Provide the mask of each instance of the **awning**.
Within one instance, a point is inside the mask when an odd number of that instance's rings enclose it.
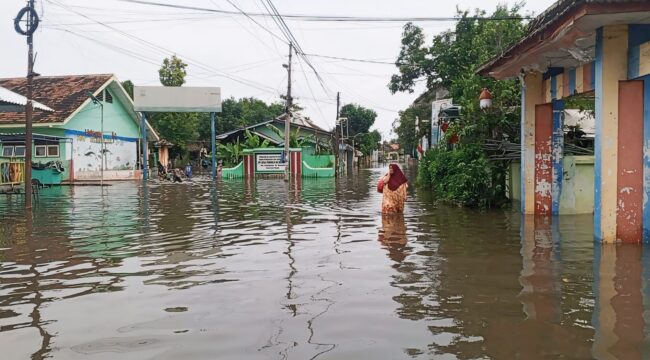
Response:
[[[0,111],[4,111],[19,112],[25,111],[25,107],[27,103],[27,98],[19,94],[9,90],[3,87],[0,87]],[[53,112],[54,110],[45,105],[35,101],[32,101],[33,107],[45,111],[49,111]]]

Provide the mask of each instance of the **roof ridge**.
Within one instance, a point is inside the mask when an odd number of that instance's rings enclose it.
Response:
[[[111,73],[100,73],[98,74],[81,74],[59,75],[45,75],[47,76],[40,75],[33,78],[35,79],[54,78],[77,77],[99,77],[104,76],[115,77],[115,74]],[[20,77],[0,77],[0,81],[1,80],[25,79],[27,77],[23,76],[18,76]]]

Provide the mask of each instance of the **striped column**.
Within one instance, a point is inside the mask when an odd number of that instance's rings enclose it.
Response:
[[[553,127],[552,104],[541,104],[536,106],[535,117],[535,174],[534,199],[535,203],[534,212],[537,215],[552,215],[552,185],[553,179],[552,172],[552,131]]]
[[[644,134],[643,101],[644,81],[620,81],[619,86],[618,105],[620,125],[618,129],[617,196],[616,228],[618,241],[636,243],[640,242],[643,237],[643,221],[644,165],[643,152]]]
[[[302,163],[301,156],[301,151],[290,151],[290,171],[291,175],[297,178],[301,176]]]
[[[541,73],[537,72],[532,72],[525,75],[522,94],[521,145],[522,150],[521,155],[521,211],[525,214],[533,214],[535,207],[535,130],[536,126],[535,115],[535,106],[539,104],[543,103],[543,78]]]
[[[552,165],[552,215],[559,215],[560,211],[560,202],[563,185],[564,171],[563,163],[564,153],[564,100],[553,100],[552,105],[553,116],[552,133]]]
[[[644,89],[643,93],[644,97],[643,102],[643,134],[644,139],[643,144],[643,183],[644,187],[643,196],[643,243],[650,243],[650,75],[644,78]]]
[[[627,25],[614,25],[597,29],[596,44],[595,81],[595,109],[596,123],[594,189],[594,235],[596,240],[608,243],[617,241],[617,219],[618,167],[619,103],[619,81],[627,79]],[[583,69],[583,77],[587,71]]]
[[[253,154],[248,154],[244,155],[244,174],[245,178],[253,178],[255,174],[255,158],[254,160],[255,155]]]

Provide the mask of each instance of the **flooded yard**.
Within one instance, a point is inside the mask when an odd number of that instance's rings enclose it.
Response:
[[[411,186],[404,216],[381,216],[376,180],[386,169],[366,169],[344,179],[305,179],[288,185],[281,180],[221,181],[215,190],[207,179],[179,184],[116,183],[102,191],[97,187],[62,187],[41,190],[32,221],[25,219],[20,198],[0,196],[0,344],[3,359],[390,359],[564,358],[641,359],[650,356],[647,338],[650,333],[650,252],[641,246],[593,246],[592,216],[568,216],[552,221],[523,217],[515,210],[478,211],[434,205],[430,195]]]

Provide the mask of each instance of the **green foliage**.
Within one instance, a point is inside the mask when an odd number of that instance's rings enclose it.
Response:
[[[346,104],[341,108],[340,117],[348,118],[347,122],[342,125],[347,128],[343,131],[347,134],[349,129],[349,136],[353,136],[360,133],[367,133],[376,120],[377,114],[374,110],[365,108],[362,106],[355,104]]]
[[[154,113],[148,116],[148,120],[161,137],[173,143],[174,145],[171,150],[171,156],[175,157],[186,152],[187,146],[198,138],[199,113]]]
[[[447,89],[455,104],[462,106],[461,118],[449,128],[445,135],[447,139],[456,133],[461,141],[455,147],[442,146],[427,153],[419,169],[419,183],[430,187],[440,199],[467,206],[489,207],[501,203],[504,198],[504,182],[507,163],[489,161],[481,145],[487,140],[519,142],[520,85],[514,80],[499,81],[476,74],[478,68],[493,57],[500,54],[512,44],[522,38],[525,28],[524,22],[518,20],[496,21],[474,19],[486,15],[485,11],[477,10],[471,15],[466,11],[457,13],[458,21],[454,30],[450,30],[434,36],[430,46],[425,46],[423,29],[409,23],[404,27],[401,50],[397,59],[399,74],[393,76],[388,86],[391,92],[405,91],[412,92],[417,81],[424,77],[429,93],[441,88]],[[400,113],[399,123],[394,128],[400,144],[408,154],[412,152],[418,140],[428,129],[422,125],[420,134],[415,134],[415,117],[431,119],[430,104],[415,104]],[[491,17],[517,17],[523,4],[517,4],[510,8],[499,4]],[[493,104],[490,109],[480,110],[478,97],[483,88],[487,88],[492,92]]]
[[[241,161],[243,154],[244,147],[240,143],[238,139],[235,143],[219,144],[217,152],[217,157],[224,162],[224,167],[232,167],[237,165]]]
[[[185,77],[187,74],[186,67],[188,65],[175,55],[170,58],[165,58],[161,67],[159,70],[159,78],[162,85],[167,86],[182,86],[185,82]]]
[[[423,119],[431,119],[431,108],[430,104],[415,104],[404,110],[399,112],[399,121],[393,124],[393,130],[397,135],[400,146],[407,154],[411,154],[416,147],[419,139],[428,134],[428,125],[420,126],[419,129],[419,133],[416,134],[416,117]]]
[[[289,132],[289,144],[290,148],[302,148],[306,147],[310,143],[316,143],[314,136],[310,135],[302,137],[300,135],[300,129],[297,128],[294,132]],[[277,135],[284,138],[284,132],[275,126],[268,123],[267,127],[277,134]]]
[[[381,135],[378,130],[374,130],[374,131],[360,135],[357,137],[355,146],[365,155],[370,155],[373,150],[377,150],[379,148],[381,139]]]
[[[266,139],[262,141],[260,137],[255,134],[253,134],[248,130],[245,131],[245,136],[246,140],[244,144],[243,145],[244,149],[266,148],[269,147],[270,142]]]
[[[417,181],[419,185],[430,187],[435,197],[443,201],[463,206],[486,208],[501,205],[505,200],[505,196],[503,172],[487,159],[480,145],[468,145],[459,148],[455,151],[450,151],[444,148],[437,148],[427,151],[420,163]]]
[[[261,100],[252,98],[242,98],[237,100],[233,98],[226,99],[222,103],[222,112],[217,115],[216,128],[217,133],[223,133],[238,129],[243,128],[269,120],[276,118],[284,113],[284,105],[277,103],[268,104]],[[209,114],[204,114],[203,126],[199,130],[201,140],[209,141],[210,137]]]
[[[121,82],[122,87],[123,87],[131,99],[133,100],[133,93],[134,85],[132,81],[128,80]]]

